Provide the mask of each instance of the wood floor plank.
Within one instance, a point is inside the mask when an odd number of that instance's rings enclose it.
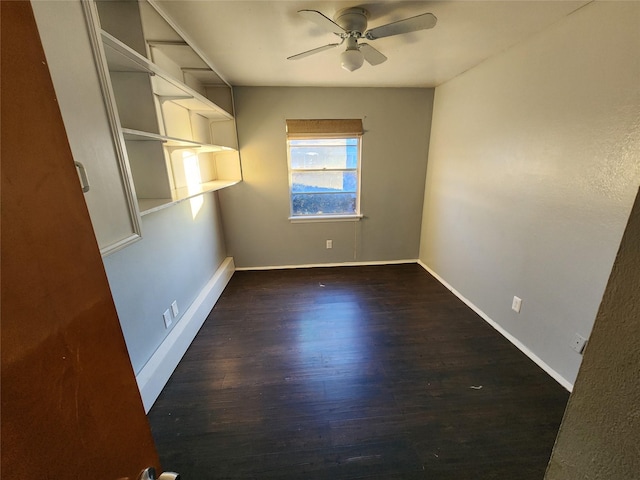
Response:
[[[236,272],[212,312],[150,412],[149,418],[164,468],[180,472],[185,479],[474,479],[541,480],[569,394],[418,265],[403,265]]]

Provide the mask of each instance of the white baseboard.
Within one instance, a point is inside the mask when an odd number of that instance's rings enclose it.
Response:
[[[569,392],[573,391],[573,384],[567,380],[535,354],[515,337],[508,332],[501,326],[489,317],[481,310],[459,292],[423,262],[418,260],[418,264],[424,268],[428,272],[477,314],[527,356]]]
[[[144,404],[145,412],[149,411],[198,332],[235,271],[233,257],[227,257],[201,291],[197,297],[149,360],[136,376],[138,387]]]
[[[418,259],[408,259],[404,260],[377,261],[365,262],[354,262],[332,263],[311,264],[295,265],[266,266],[250,267],[237,267],[235,271],[247,271],[268,270],[291,269],[313,268],[322,267],[332,267],[355,266],[371,266],[384,265],[407,264],[413,264],[418,263]]]

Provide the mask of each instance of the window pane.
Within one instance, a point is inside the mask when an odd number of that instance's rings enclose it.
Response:
[[[290,139],[289,142],[291,146],[308,146],[345,145],[358,145],[358,137],[353,137],[351,138],[317,138],[297,139]]]
[[[334,192],[357,192],[357,173],[354,171],[341,172],[329,171],[311,172],[296,172],[292,173],[292,182],[291,191],[294,193]]]
[[[290,160],[292,169],[353,168],[357,168],[358,146],[358,138],[348,138],[346,139],[320,139],[290,140]]]
[[[356,214],[356,193],[322,194],[308,194],[292,193],[292,215],[320,215],[343,214]]]
[[[359,190],[360,136],[346,138],[288,138],[288,144],[291,200],[292,204],[292,216],[339,215],[353,215],[359,213],[357,209]]]

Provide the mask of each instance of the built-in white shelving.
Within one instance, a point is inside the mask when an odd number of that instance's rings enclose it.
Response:
[[[197,150],[197,153],[202,153],[228,151],[235,151],[232,148],[223,146],[202,143],[194,141],[176,138],[147,132],[124,128],[122,128],[122,131],[125,141],[160,141],[167,149],[192,149]]]
[[[142,216],[149,214],[185,200],[193,198],[206,193],[212,192],[235,185],[241,180],[214,180],[216,181],[205,182],[192,187],[184,187],[173,190],[171,199],[163,198],[154,199],[152,198],[139,199],[139,206]]]
[[[105,31],[101,33],[110,72],[146,72],[154,77],[154,93],[163,101],[171,101],[189,110],[212,120],[231,120],[233,116],[197,92],[178,80],[173,78],[161,68],[132,49]]]
[[[190,45],[152,2],[117,2],[97,0],[91,11],[95,25],[108,78],[104,92],[117,114],[119,133],[135,189],[138,211],[144,215],[166,208],[178,202],[234,185],[242,180],[231,88]]]

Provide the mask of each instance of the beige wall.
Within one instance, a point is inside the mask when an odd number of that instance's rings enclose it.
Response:
[[[487,61],[436,89],[422,230],[420,259],[567,381],[574,383],[582,357],[569,347],[574,334],[589,335],[640,180],[640,2],[593,2],[536,36]],[[520,315],[510,309],[514,294],[524,299]]]
[[[345,88],[297,88],[241,87],[234,89],[239,138],[244,180],[241,184],[220,192],[226,244],[238,267],[251,267],[416,259],[418,254],[421,216],[433,94],[433,89]],[[288,178],[285,129],[286,118],[362,118],[365,131],[362,146],[362,187],[361,206],[365,218],[358,222],[341,222],[292,224],[289,220]],[[333,240],[333,249],[327,250],[325,246],[327,238]]]
[[[639,478],[640,470],[640,387],[638,380],[640,365],[640,199],[639,194],[623,239],[595,323],[579,374],[562,423],[546,476],[547,480],[623,479]]]

